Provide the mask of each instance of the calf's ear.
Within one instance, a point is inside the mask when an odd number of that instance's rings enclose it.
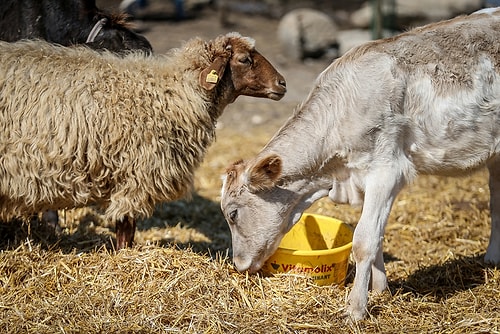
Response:
[[[274,154],[261,159],[254,164],[248,171],[248,186],[251,191],[267,190],[274,187],[281,174],[282,168],[282,160],[278,155]]]
[[[200,85],[204,88],[209,91],[215,88],[222,78],[226,67],[229,60],[228,57],[222,56],[218,56],[211,65],[204,69],[200,74],[199,79]]]

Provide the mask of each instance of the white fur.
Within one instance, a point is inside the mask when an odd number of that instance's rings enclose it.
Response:
[[[383,291],[387,286],[382,247],[385,226],[394,200],[401,189],[419,174],[461,175],[486,165],[490,172],[491,208],[492,221],[490,241],[484,261],[500,265],[500,59],[496,42],[500,39],[500,11],[493,10],[417,28],[394,38],[369,43],[350,51],[320,74],[310,94],[294,114],[255,158],[232,166],[231,182],[225,182],[221,204],[226,217],[232,212],[230,227],[233,237],[233,250],[237,269],[255,271],[275,249],[277,243],[298,219],[303,211],[317,198],[328,195],[334,201],[354,203],[363,202],[362,213],[354,234],[353,253],[356,264],[356,274],[347,309],[355,320],[365,317],[370,283],[373,290]],[[275,182],[259,191],[246,190],[260,188],[249,180],[261,180],[266,177]],[[281,161],[281,169],[265,170],[266,161]],[[239,178],[241,173],[255,177]]]

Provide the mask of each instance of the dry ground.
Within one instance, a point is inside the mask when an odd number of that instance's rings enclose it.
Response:
[[[289,92],[283,101],[277,102],[257,99],[241,98],[228,108],[219,123],[218,138],[197,173],[193,199],[159,205],[153,216],[139,224],[135,248],[116,252],[112,249],[113,227],[102,221],[93,208],[61,212],[61,233],[55,233],[46,227],[33,224],[0,225],[0,333],[345,333],[500,333],[500,271],[483,265],[482,260],[487,244],[489,232],[487,173],[483,170],[467,178],[421,177],[398,196],[387,227],[384,248],[390,290],[372,298],[369,304],[370,318],[354,325],[343,318],[344,302],[352,284],[353,272],[349,274],[345,287],[318,287],[302,277],[287,275],[273,277],[236,273],[227,257],[230,253],[230,234],[219,208],[220,175],[230,162],[253,155],[262,147],[308,91],[315,77],[328,64],[327,60],[298,64],[289,62],[281,55],[275,36],[277,20],[245,15],[236,16],[237,25],[229,29],[220,27],[213,11],[205,10],[194,19],[180,22],[162,21],[142,22],[141,26],[157,52],[162,52],[196,35],[208,39],[232,29],[254,37],[258,48],[287,77]],[[321,200],[307,211],[338,217],[355,227],[360,210]]]

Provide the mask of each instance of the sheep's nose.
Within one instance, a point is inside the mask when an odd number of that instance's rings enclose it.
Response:
[[[273,86],[271,90],[271,96],[267,96],[270,98],[276,100],[280,100],[286,94],[287,90],[286,86],[286,82],[283,76],[279,74],[278,74],[275,79]]]
[[[284,78],[279,78],[278,80],[278,84],[283,87],[286,88],[286,82]]]

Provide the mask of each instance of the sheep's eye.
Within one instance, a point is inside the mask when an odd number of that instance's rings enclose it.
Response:
[[[240,61],[239,59],[240,63],[247,64],[252,64],[252,59],[249,57],[243,57],[245,58],[241,58]]]
[[[235,224],[236,219],[237,219],[238,212],[235,208],[235,210],[233,210],[229,213],[228,218],[228,219],[231,224]]]

